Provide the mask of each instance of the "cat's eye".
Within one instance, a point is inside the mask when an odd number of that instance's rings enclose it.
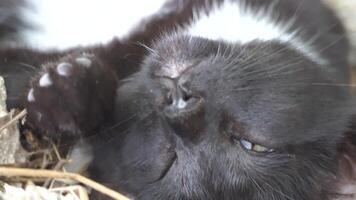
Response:
[[[239,140],[242,147],[247,150],[252,151],[259,153],[266,153],[273,152],[274,150],[270,148],[263,146],[259,144],[256,144],[244,139],[241,139]]]

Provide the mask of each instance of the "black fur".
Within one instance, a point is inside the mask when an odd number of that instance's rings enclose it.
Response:
[[[302,38],[305,42],[312,37],[317,36],[315,41],[316,51],[329,61],[329,65],[321,66],[288,45],[274,41],[266,42],[254,41],[244,45],[200,38],[178,33],[175,29],[177,24],[183,27],[191,22],[193,9],[204,9],[209,12],[212,1],[204,0],[190,1],[170,1],[165,5],[170,11],[163,16],[157,15],[143,22],[144,29],[133,31],[128,39],[122,41],[116,40],[108,45],[73,49],[63,52],[51,52],[41,53],[34,50],[14,48],[0,49],[2,72],[7,74],[6,79],[10,95],[9,104],[13,106],[26,106],[29,113],[26,124],[40,133],[57,139],[64,138],[68,141],[75,141],[82,137],[91,143],[94,155],[90,170],[91,177],[137,199],[217,199],[270,200],[274,199],[323,200],[331,199],[338,190],[336,186],[339,175],[343,173],[339,165],[339,150],[345,139],[354,109],[354,104],[348,87],[340,87],[349,83],[349,74],[347,65],[348,45],[342,26],[333,14],[317,0],[299,1],[292,0],[276,1],[276,17],[282,21],[296,16],[295,26],[304,30]],[[242,139],[270,148],[268,152],[249,151],[240,144]],[[26,81],[30,77],[34,77],[31,83],[35,101],[26,101],[27,90],[25,82],[18,82],[19,77]],[[70,75],[66,77],[58,75],[55,68],[61,63],[71,64]],[[43,73],[48,73],[54,83],[48,87],[39,87],[39,80]],[[260,0],[251,0],[248,5],[255,9],[266,6],[272,1]],[[40,73],[37,68],[28,72],[22,69],[23,63],[32,66],[46,66]],[[91,61],[91,67],[84,67],[75,60],[83,57]],[[172,78],[172,67],[184,67],[176,77]],[[185,106],[178,106],[179,100],[184,100]],[[151,47],[145,57],[145,46]],[[106,198],[97,196],[93,195],[93,199]]]

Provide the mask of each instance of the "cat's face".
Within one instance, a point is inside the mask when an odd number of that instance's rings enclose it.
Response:
[[[326,187],[328,179],[336,169],[336,147],[346,126],[345,119],[348,115],[344,108],[348,107],[347,92],[340,88],[324,86],[333,82],[325,77],[325,72],[316,65],[286,46],[273,42],[265,43],[256,41],[247,45],[229,44],[184,36],[171,36],[163,39],[154,48],[143,64],[141,71],[127,80],[123,81],[117,93],[120,97],[116,105],[117,123],[115,139],[104,148],[110,148],[111,155],[103,155],[109,159],[101,164],[103,169],[108,162],[115,162],[117,167],[115,172],[101,173],[105,180],[110,180],[121,189],[143,199],[265,199],[321,199],[320,194]]]

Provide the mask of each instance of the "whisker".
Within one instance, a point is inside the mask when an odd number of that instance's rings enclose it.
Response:
[[[317,48],[317,52],[321,53],[322,52],[323,52],[331,47],[345,37],[346,37],[346,33],[343,34],[338,37],[332,42],[322,48],[318,49]]]
[[[248,177],[250,181],[251,179],[251,181],[257,188],[259,193],[258,193],[260,197],[261,193],[263,193],[265,192],[262,188],[257,182],[258,181],[255,181],[253,177],[249,176]]]
[[[28,68],[26,69],[30,69],[34,71],[39,70],[39,68],[26,63],[19,62],[16,64],[20,64],[18,65]]]
[[[263,78],[269,78],[278,76],[285,75],[297,72],[303,69],[293,68],[293,66],[295,66],[301,63],[302,61],[302,59],[297,60],[295,58],[296,62],[288,62],[282,63],[278,65],[273,66],[268,69],[270,71],[266,71],[266,69],[259,69],[246,73],[242,74],[244,75],[244,78],[240,79],[241,81],[252,80],[260,80]]]
[[[133,119],[137,116],[140,116],[137,114],[138,113],[134,114],[128,118],[104,130],[96,134],[97,137],[99,134],[101,142],[100,143],[96,141],[96,147],[93,147],[93,149],[97,149],[104,145],[111,143],[116,138],[128,132],[132,128],[131,126],[122,131],[121,130],[119,134],[110,134],[111,133],[110,131]],[[138,123],[148,118],[153,112],[154,111],[152,111],[148,113],[143,117],[137,121]],[[109,135],[103,138],[103,137],[105,133],[109,133]],[[93,139],[95,138],[90,138]]]
[[[356,87],[356,84],[351,84],[335,83],[336,84],[330,83],[312,83],[308,85],[317,86],[324,86],[339,87]]]
[[[136,117],[137,115],[136,113],[127,118],[107,128],[99,132],[98,134],[104,133],[111,130],[119,127],[123,124],[130,121]]]
[[[143,47],[152,54],[157,56],[158,55],[156,51],[153,49],[149,47],[141,42],[136,42],[136,44]]]
[[[282,192],[282,191],[275,188],[271,186],[268,182],[263,180],[264,179],[260,179],[263,183],[265,185],[271,189],[272,190],[276,192],[281,195],[290,200],[294,200],[295,199],[286,194]]]

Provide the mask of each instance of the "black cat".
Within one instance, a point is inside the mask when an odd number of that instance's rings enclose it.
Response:
[[[351,162],[340,161],[353,148],[351,139],[345,140],[355,109],[349,86],[348,51],[348,44],[343,27],[331,11],[317,0],[249,0],[180,0],[167,2],[160,12],[146,20],[125,39],[115,40],[107,45],[45,53],[25,48],[1,48],[1,70],[5,77],[9,94],[8,105],[13,106],[24,106],[28,109],[27,125],[44,135],[74,143],[81,138],[90,142],[93,155],[90,170],[91,177],[137,199],[197,199],[286,200],[321,200],[332,199],[339,191],[339,180]],[[25,71],[23,64],[44,68]],[[26,81],[33,76],[29,90]],[[93,194],[93,199],[101,199],[98,194]]]

